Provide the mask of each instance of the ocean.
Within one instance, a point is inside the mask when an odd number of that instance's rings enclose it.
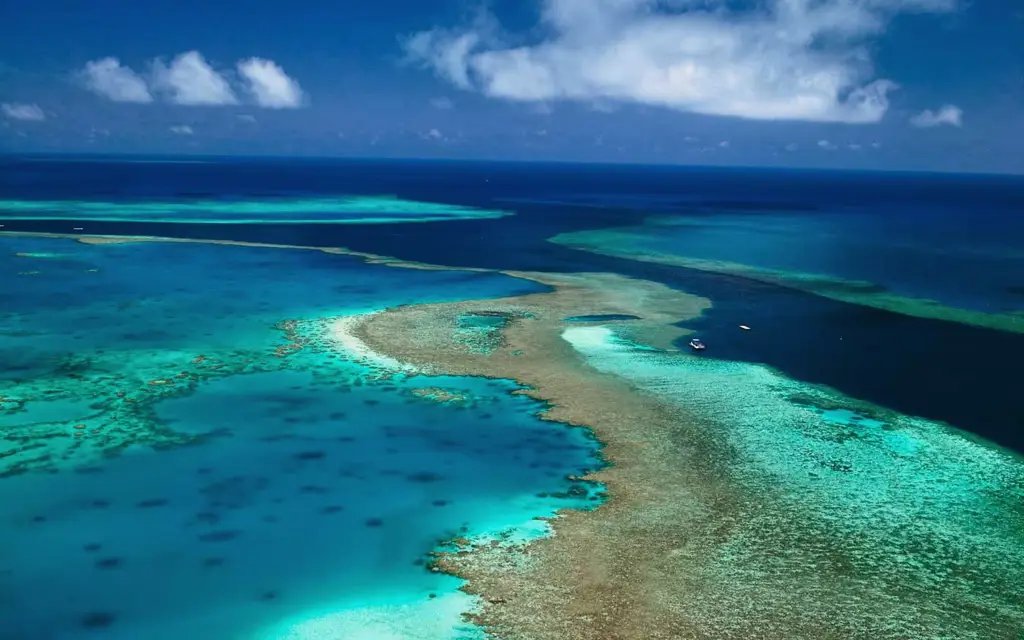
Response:
[[[502,297],[546,291],[539,285],[493,272],[399,269],[318,251],[199,243],[84,244],[61,238],[7,235],[0,245],[0,530],[8,551],[0,559],[0,605],[14,613],[0,638],[348,638],[477,638],[481,632],[459,617],[473,605],[454,578],[428,571],[429,553],[452,536],[542,536],[542,518],[562,509],[599,506],[601,486],[569,479],[602,465],[599,446],[587,433],[538,419],[546,407],[515,393],[514,381],[411,375],[386,363],[301,347],[303,330],[324,331],[322,320],[409,304]],[[1014,460],[1024,446],[1024,177],[622,166],[366,160],[51,158],[0,158],[1,232],[160,237],[346,249],[422,263],[478,269],[617,273],[668,285],[712,300],[712,309],[684,324],[709,345],[701,357],[616,360],[596,347],[577,347],[600,368],[670,395],[682,405],[716,407],[715,429],[736,429],[736,445],[765,453],[758,461],[797,487],[802,470],[782,466],[814,443],[759,433],[768,420],[749,408],[819,391],[903,415],[892,423],[930,435],[883,441],[907,457],[927,448],[927,469],[948,481],[970,465],[961,443],[993,443]],[[820,494],[821,508],[861,509],[863,499],[840,487]],[[827,428],[864,428],[864,417],[841,407],[821,415]],[[891,460],[859,449],[848,459],[876,470]],[[905,483],[922,492],[923,463],[907,463]],[[1002,540],[1019,536],[1013,515]],[[731,410],[728,398],[757,399]]]

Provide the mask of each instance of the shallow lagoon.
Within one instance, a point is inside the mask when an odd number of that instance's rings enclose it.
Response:
[[[427,570],[427,554],[446,538],[519,530],[522,536],[544,529],[532,520],[563,507],[597,505],[596,488],[565,479],[597,465],[596,444],[581,430],[540,421],[541,405],[513,392],[512,382],[384,374],[324,352],[277,350],[286,339],[278,321],[337,315],[408,302],[507,295],[541,290],[530,283],[495,275],[410,270],[366,265],[355,259],[313,252],[202,245],[133,244],[94,246],[55,240],[3,239],[0,266],[9,273],[29,260],[39,273],[10,278],[5,297],[2,349],[14,357],[0,388],[3,476],[0,480],[0,526],[6,549],[0,564],[0,599],[16,616],[5,621],[4,638],[310,638],[331,637],[474,638],[479,633],[459,619],[472,600],[456,591],[459,581]],[[447,401],[418,392],[425,388],[451,390]],[[56,254],[59,258],[13,257],[26,252]]]

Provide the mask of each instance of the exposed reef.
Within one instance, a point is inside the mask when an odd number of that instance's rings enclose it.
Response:
[[[606,256],[673,266],[740,277],[799,290],[831,299],[921,318],[940,320],[1011,332],[1024,333],[1024,311],[1014,311],[991,313],[953,307],[934,300],[898,295],[875,283],[816,274],[785,271],[752,266],[734,262],[696,258],[658,251],[639,246],[636,241],[642,238],[628,230],[607,229],[560,234],[548,240],[557,244]]]
[[[949,428],[860,403],[828,390],[793,382],[755,365],[719,362],[676,352],[670,344],[682,331],[670,324],[698,315],[708,302],[655,284],[606,274],[560,275],[512,273],[557,287],[555,292],[503,299],[400,307],[366,317],[349,329],[369,349],[409,366],[434,373],[513,378],[528,387],[523,392],[550,405],[544,419],[589,426],[602,442],[609,466],[585,477],[605,485],[611,500],[595,511],[565,511],[549,523],[555,534],[527,545],[457,540],[430,565],[469,580],[464,590],[479,595],[485,605],[473,619],[499,638],[557,639],[802,638],[1017,637],[1024,629],[1024,608],[1012,595],[1020,582],[1024,536],[1024,473],[1019,458]],[[465,313],[529,313],[507,323],[500,348],[484,354],[452,339]],[[597,325],[567,325],[562,318],[610,314],[637,315],[639,320],[615,322],[615,331]]]

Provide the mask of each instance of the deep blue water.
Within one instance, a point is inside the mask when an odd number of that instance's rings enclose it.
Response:
[[[88,232],[230,238],[298,244],[335,245],[440,264],[563,271],[607,270],[656,280],[711,298],[716,307],[697,324],[715,356],[766,363],[797,379],[831,385],[848,394],[908,413],[946,421],[1024,452],[1024,376],[1018,363],[1024,361],[1024,336],[901,316],[730,277],[595,256],[543,242],[558,232],[638,224],[649,215],[785,214],[798,226],[802,215],[817,231],[828,217],[886,218],[885,228],[901,228],[930,250],[939,252],[965,244],[999,246],[1011,254],[1024,248],[1024,177],[652,167],[396,161],[246,160],[212,159],[204,164],[83,163],[6,161],[0,165],[0,198],[119,198],[234,197],[269,195],[382,194],[475,206],[513,208],[515,216],[497,220],[335,228],[286,226],[216,228],[181,225],[90,224]],[[932,297],[963,298],[963,291],[994,290],[991,282],[973,282],[954,260],[944,260],[930,280],[926,272],[916,278]],[[1024,301],[1024,274],[1009,260],[997,286],[1005,306],[1017,295]],[[919,254],[889,247],[885,270],[895,276],[919,270]],[[854,254],[844,255],[844,273],[870,275],[878,264]],[[73,223],[8,223],[6,228],[69,231]],[[805,269],[820,252],[811,247],[801,259]],[[753,332],[736,332],[739,323],[758,327]],[[944,292],[947,281],[957,286]]]

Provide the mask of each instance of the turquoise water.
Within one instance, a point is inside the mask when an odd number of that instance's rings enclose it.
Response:
[[[352,196],[346,197],[253,199],[249,200],[207,200],[131,201],[104,202],[92,200],[0,200],[0,214],[10,218],[28,220],[63,220],[115,222],[161,222],[215,224],[354,224],[423,222],[498,218],[512,214],[504,211],[418,201],[386,196]]]
[[[456,590],[460,581],[428,570],[428,553],[453,536],[533,536],[545,530],[533,519],[570,506],[596,506],[599,488],[565,478],[598,465],[596,444],[583,432],[538,420],[542,405],[516,394],[510,381],[390,374],[342,358],[339,351],[312,348],[301,333],[306,325],[332,326],[321,319],[427,300],[515,295],[544,290],[530,283],[498,275],[394,269],[318,252],[184,244],[85,245],[66,240],[2,239],[0,243],[4,315],[0,317],[0,348],[5,366],[0,384],[0,597],[5,610],[2,638],[119,639],[480,638],[460,617],[474,602]],[[421,388],[446,390],[462,399],[458,404],[421,397]],[[61,260],[19,257],[26,253],[59,253]],[[29,262],[37,273],[18,276]]]

